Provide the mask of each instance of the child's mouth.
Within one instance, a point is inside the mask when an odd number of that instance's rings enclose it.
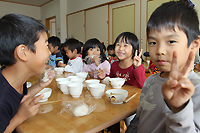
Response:
[[[163,60],[159,60],[156,62],[160,65],[164,65],[168,62]]]

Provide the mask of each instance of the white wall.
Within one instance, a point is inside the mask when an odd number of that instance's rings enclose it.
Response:
[[[61,38],[60,34],[58,34],[60,26],[60,0],[53,0],[53,1],[41,7],[41,16],[42,20],[41,18],[43,24],[45,25],[45,19],[49,18],[53,16],[56,16],[56,20],[57,34],[58,37]]]
[[[34,18],[38,20],[41,20],[41,12],[40,7],[32,6],[25,5],[12,3],[0,1],[0,17],[4,16],[5,14],[12,13],[16,13],[26,15]]]

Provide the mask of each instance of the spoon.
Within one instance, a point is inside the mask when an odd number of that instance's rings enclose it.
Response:
[[[137,92],[132,95],[132,96],[122,102],[126,103],[134,97],[135,97],[138,92]]]

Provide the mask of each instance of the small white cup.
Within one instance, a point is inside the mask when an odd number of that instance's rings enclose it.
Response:
[[[99,84],[100,80],[96,79],[90,79],[85,81],[88,91],[89,89],[89,85],[92,84]]]
[[[85,80],[88,74],[87,72],[80,72],[75,74],[80,78]]]
[[[70,81],[66,78],[58,78],[56,79],[57,85],[57,87],[60,88],[59,83],[59,82],[64,81]]]
[[[70,82],[72,80],[70,79],[76,78],[80,78],[77,76],[68,76],[67,78]]]
[[[69,94],[69,90],[67,85],[71,82],[69,81],[60,81],[59,83],[60,89],[63,93],[64,94]]]
[[[72,83],[68,84],[68,86],[70,95],[74,98],[76,98],[80,97],[81,93],[82,95],[83,84],[81,83]]]
[[[90,91],[92,95],[95,99],[98,99],[102,97],[104,93],[105,89],[106,84],[105,86],[105,84],[98,83],[100,84],[91,84],[89,85]]]

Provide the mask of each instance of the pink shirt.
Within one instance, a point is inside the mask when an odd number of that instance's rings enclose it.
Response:
[[[100,66],[96,66],[96,64],[95,63],[89,64],[85,64],[84,62],[83,68],[83,72],[96,71],[100,69],[98,68],[104,69],[106,73],[106,75],[109,75],[110,73],[110,65],[108,61],[106,60],[102,63],[98,65]],[[98,78],[95,76],[94,74],[94,78]],[[96,73],[97,75],[97,72]]]
[[[142,88],[144,83],[146,79],[145,70],[143,64],[142,64],[137,68],[135,70],[133,65],[130,66],[130,67],[123,69],[119,67],[119,61],[116,61],[112,63],[110,73],[110,77],[113,78],[115,77],[126,78],[125,84],[127,85],[131,85],[139,88]]]

